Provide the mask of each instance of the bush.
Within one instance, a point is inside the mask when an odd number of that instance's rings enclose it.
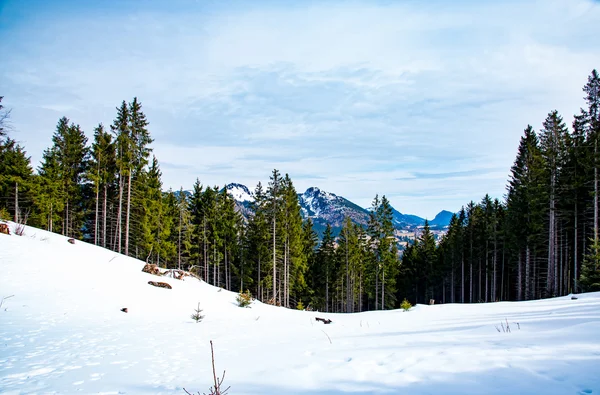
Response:
[[[10,214],[6,208],[0,208],[0,220],[6,221],[10,221],[12,218]]]
[[[236,299],[237,302],[239,307],[248,307],[252,302],[252,296],[249,290],[245,291],[247,292],[240,291]]]
[[[412,308],[412,304],[405,298],[401,304],[401,306],[400,306],[404,311],[408,311]]]
[[[301,300],[297,303],[296,309],[300,310],[304,310],[305,308]]]

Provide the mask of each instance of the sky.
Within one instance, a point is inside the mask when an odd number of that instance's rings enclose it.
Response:
[[[600,67],[600,2],[590,0],[426,1],[200,1],[0,0],[0,94],[6,107],[11,108],[11,136],[23,144],[36,169],[44,151],[49,146],[59,118],[65,116],[85,130],[90,140],[98,123],[110,126],[120,103],[138,97],[150,123],[154,153],[160,162],[165,189],[190,189],[197,178],[204,186],[240,182],[253,190],[258,182],[267,183],[273,168],[290,175],[299,193],[312,186],[340,195],[366,208],[377,194],[386,195],[396,210],[432,219],[442,209],[456,211],[471,200],[478,201],[487,193],[502,200],[521,134],[530,123],[537,131],[550,111],[557,109],[569,126],[584,102],[582,89],[592,69]]]

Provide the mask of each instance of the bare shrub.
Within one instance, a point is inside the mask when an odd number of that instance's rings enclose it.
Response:
[[[214,382],[214,386],[210,387],[209,390],[210,391],[208,395],[223,395],[227,395],[228,391],[229,391],[230,387],[223,389],[221,388],[223,383],[226,371],[224,370],[222,377],[219,379],[216,374],[214,355],[213,343],[211,339],[210,343],[211,347],[212,365],[213,376]],[[194,395],[184,388],[182,389],[189,395]],[[200,395],[200,392],[197,392],[197,395]],[[205,392],[204,395],[207,395]]]

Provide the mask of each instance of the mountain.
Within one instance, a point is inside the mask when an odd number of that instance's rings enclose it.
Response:
[[[403,214],[398,211],[392,207],[393,219],[393,223],[396,228],[400,229],[415,228],[413,227],[424,225],[425,221],[424,219],[415,215]]]
[[[342,227],[343,223],[345,217],[349,217],[354,222],[363,225],[368,224],[369,212],[363,208],[342,197],[329,192],[323,191],[316,187],[310,187],[303,194],[299,194],[299,201],[303,218],[309,218],[313,221],[315,231],[321,236],[326,227],[327,222],[331,225],[335,234],[339,233]]]
[[[310,187],[304,193],[298,194],[299,202],[303,218],[310,218],[313,222],[315,230],[321,237],[328,223],[332,226],[333,234],[338,234],[342,227],[345,216],[349,217],[355,223],[366,226],[369,219],[369,210],[361,207],[345,198],[330,192],[324,191],[317,187]],[[236,202],[236,210],[246,218],[252,213],[251,205],[254,201],[253,193],[245,185],[238,183],[229,183],[224,187]],[[424,225],[426,220],[416,215],[404,214],[392,207],[394,228],[401,230],[410,230]],[[436,215],[430,223],[432,227],[439,229],[446,227],[449,223],[452,213],[445,210]],[[184,191],[187,196],[192,194],[188,191]]]
[[[254,196],[246,186],[238,183],[230,183],[225,186],[229,194],[237,201],[241,203],[250,203],[254,201]]]
[[[240,212],[244,218],[248,218],[248,217],[252,212],[251,205],[255,200],[253,195],[250,191],[245,185],[237,183],[230,183],[225,186],[225,188],[229,194],[233,197],[236,202],[236,211]]]
[[[434,219],[430,221],[430,225],[433,227],[443,228],[449,226],[453,213],[449,211],[445,210],[442,210],[441,212],[436,215]]]

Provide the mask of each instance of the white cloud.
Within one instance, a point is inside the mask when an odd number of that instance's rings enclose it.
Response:
[[[567,122],[583,103],[581,89],[591,69],[600,66],[599,5],[587,0],[511,1],[501,2],[399,2],[380,4],[361,2],[314,3],[306,7],[256,2],[235,8],[157,9],[100,13],[63,13],[13,26],[8,32],[14,40],[0,42],[0,50],[9,54],[0,66],[0,82],[6,102],[14,108],[13,123],[34,161],[39,160],[59,117],[65,114],[91,134],[97,122],[111,123],[116,105],[137,95],[142,100],[155,140],[155,152],[163,165],[164,185],[190,187],[197,177],[211,185],[239,180],[253,188],[259,179],[266,180],[274,167],[290,174],[299,190],[314,184],[367,206],[375,193],[388,195],[399,211],[431,216],[443,208],[455,210],[471,199],[478,200],[487,192],[501,198],[522,130],[529,123],[538,128],[548,112],[557,108]]]

